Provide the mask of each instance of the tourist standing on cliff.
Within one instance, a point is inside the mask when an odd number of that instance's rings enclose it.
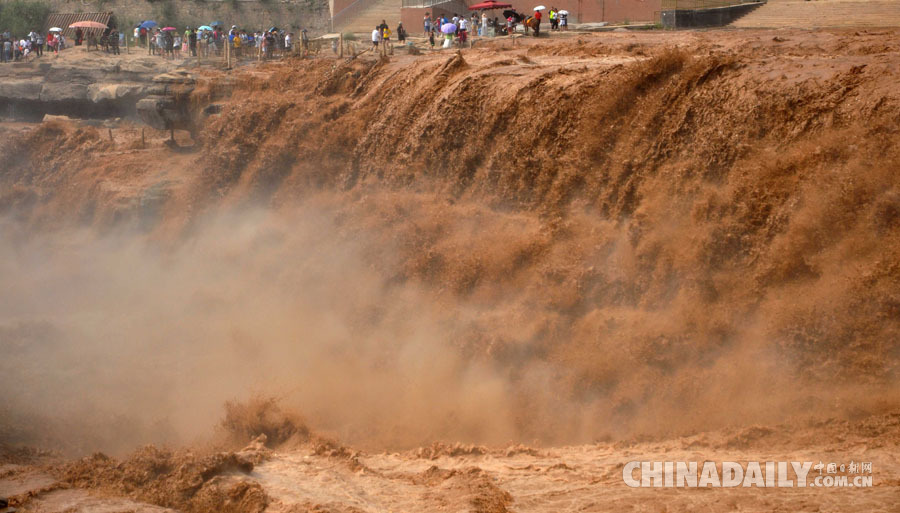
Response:
[[[461,47],[464,46],[467,40],[468,28],[468,20],[464,17],[460,17],[457,23],[458,30],[457,32],[459,44]]]
[[[161,31],[157,29],[150,37],[151,43],[151,54],[156,55],[163,55],[164,42],[163,35]]]
[[[393,55],[393,48],[390,44],[391,30],[383,22],[384,26],[382,30],[382,42],[384,51],[390,51]]]
[[[371,35],[373,46],[373,53],[377,53],[378,49],[379,42],[381,41],[382,34],[380,26],[376,26]]]
[[[190,54],[193,57],[197,57],[197,48],[198,40],[197,33],[191,28],[188,35],[188,42]]]
[[[115,55],[120,55],[120,35],[119,31],[114,27],[110,32],[108,36],[108,43],[107,52],[110,52]]]
[[[175,60],[174,50],[175,44],[173,31],[169,30],[170,31],[164,31],[165,57],[167,59]]]
[[[12,41],[8,38],[8,34],[4,33],[0,38],[0,50],[3,63],[7,63],[11,61],[12,47]]]
[[[246,31],[242,31],[234,36],[233,44],[235,52],[235,56],[239,58],[243,56],[244,50],[245,45],[246,46]]]
[[[50,32],[47,37],[48,46],[55,54],[57,57],[61,48],[62,42],[62,35],[54,32]]]
[[[266,54],[265,57],[269,58],[273,57],[276,50],[276,35],[270,31],[265,33],[264,42],[265,40],[265,46],[264,50]]]
[[[33,30],[28,34],[27,38],[31,41],[32,45],[32,52],[39,56],[40,54],[38,51],[37,46],[38,46],[37,42],[40,36],[37,32]]]

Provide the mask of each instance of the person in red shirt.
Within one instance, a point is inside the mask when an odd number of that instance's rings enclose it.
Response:
[[[534,17],[535,22],[534,23],[534,36],[537,37],[539,36],[540,27],[541,23],[542,15],[541,11],[536,11]]]

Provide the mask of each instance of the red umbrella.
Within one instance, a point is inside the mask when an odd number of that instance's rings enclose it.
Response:
[[[503,3],[492,0],[487,0],[485,1],[468,7],[469,10],[496,9],[499,8],[510,8],[513,6],[511,4]]]
[[[164,31],[173,31],[178,30],[174,27],[166,27],[160,30]]]

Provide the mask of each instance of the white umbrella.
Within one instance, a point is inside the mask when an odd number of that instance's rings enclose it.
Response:
[[[49,32],[62,32],[62,29],[57,27],[54,27],[49,29]]]
[[[540,5],[535,7],[534,6],[534,11],[541,11],[546,9],[546,7],[542,5]]]
[[[567,15],[570,13],[566,10],[562,10],[558,12],[560,13],[558,14]]]

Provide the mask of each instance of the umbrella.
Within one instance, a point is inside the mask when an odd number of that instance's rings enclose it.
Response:
[[[534,7],[533,11],[541,11],[546,9],[546,7],[542,5],[541,5]]]
[[[508,18],[512,17],[513,18],[517,21],[522,21],[525,17],[514,10],[507,10],[503,11],[504,18]]]
[[[206,25],[198,27],[197,31],[212,31],[213,29],[212,27]]]
[[[267,31],[270,32],[274,32],[278,31],[278,28],[273,26],[274,27],[272,27]]]
[[[494,0],[488,0],[468,7],[469,10],[496,9],[499,8],[510,8],[513,6],[510,4],[498,2]]]
[[[160,30],[164,31],[173,31],[178,30],[174,27],[166,27]]]
[[[54,27],[49,29],[49,32],[62,32],[62,29],[57,27]]]
[[[562,10],[558,12],[560,13],[558,14],[567,15],[570,13],[566,10]]]
[[[106,29],[107,25],[98,22],[90,21],[80,21],[69,25],[69,28],[85,28]]]
[[[139,28],[145,29],[149,29],[158,26],[157,22],[150,20],[146,20],[148,21],[143,21],[139,26]]]
[[[441,28],[441,32],[444,34],[453,34],[456,32],[457,28],[455,24],[451,23],[446,23],[448,24],[444,24]]]
[[[217,26],[224,26],[224,23],[221,21],[215,21],[210,24],[210,25],[214,27]]]

